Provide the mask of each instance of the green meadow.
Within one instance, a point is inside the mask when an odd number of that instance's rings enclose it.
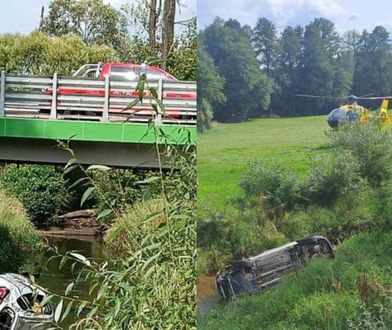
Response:
[[[227,200],[236,196],[240,193],[237,182],[247,167],[248,161],[252,159],[261,159],[268,162],[274,162],[288,167],[303,174],[307,169],[309,156],[321,151],[326,145],[327,140],[325,132],[329,129],[326,120],[326,116],[312,116],[310,117],[262,119],[251,120],[243,123],[229,124],[217,124],[211,129],[198,135],[198,199],[199,209],[205,207],[216,210],[221,209]]]

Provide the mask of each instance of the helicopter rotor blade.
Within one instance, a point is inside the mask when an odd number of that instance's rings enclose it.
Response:
[[[392,96],[382,96],[378,97],[357,97],[357,99],[366,100],[377,100],[388,99],[392,99]]]
[[[362,98],[369,97],[375,94],[374,92],[364,95],[362,95],[358,97],[355,98]]]
[[[316,98],[325,99],[337,99],[341,100],[346,98],[345,97],[341,97],[325,96],[310,95],[304,94],[298,94],[295,96],[300,97]]]

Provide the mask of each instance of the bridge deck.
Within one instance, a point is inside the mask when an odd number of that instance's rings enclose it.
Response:
[[[66,140],[72,137],[72,141],[81,141],[104,142],[141,144],[152,144],[156,142],[156,137],[153,131],[148,129],[148,126],[144,123],[127,123],[105,122],[85,121],[63,120],[56,120],[0,117],[0,137],[17,138],[42,139],[61,140]],[[168,137],[157,142],[161,143],[170,143],[178,145],[191,144],[196,144],[196,127],[193,125],[180,125],[156,124],[155,126],[161,136],[163,134]]]
[[[101,164],[119,167],[157,167],[158,163],[154,143],[177,145],[196,145],[196,84],[192,82],[152,81],[148,82],[148,88],[156,88],[158,97],[164,109],[154,109],[155,100],[150,99],[147,90],[144,101],[125,111],[127,105],[136,99],[135,90],[137,82],[110,81],[109,76],[104,80],[60,77],[56,74],[52,77],[37,77],[6,75],[4,71],[0,74],[0,161],[62,164],[68,161],[69,155],[55,146],[57,140],[71,140],[71,146],[79,162],[85,164]],[[156,134],[149,124],[153,120]]]

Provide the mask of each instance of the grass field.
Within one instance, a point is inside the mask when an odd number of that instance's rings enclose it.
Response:
[[[286,165],[302,174],[306,171],[309,156],[321,150],[326,143],[325,130],[329,130],[324,116],[309,117],[276,119],[259,119],[237,124],[218,124],[213,128],[202,134],[198,134],[198,178],[199,182],[198,193],[198,199],[199,209],[205,206],[211,209],[218,210],[223,208],[225,201],[236,196],[240,193],[237,182],[246,168],[248,160],[259,159]]]

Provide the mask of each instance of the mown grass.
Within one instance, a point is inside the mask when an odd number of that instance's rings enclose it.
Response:
[[[392,283],[392,274],[390,270],[392,259],[392,233],[366,233],[346,240],[337,248],[335,260],[313,260],[304,268],[288,276],[279,284],[263,293],[245,297],[228,303],[219,305],[203,319],[198,323],[198,329],[334,329],[363,328],[361,324],[363,316],[359,313],[361,309],[366,309],[373,323],[369,323],[366,329],[377,325],[379,329],[389,328],[392,324],[392,316],[388,311],[382,312],[379,317],[374,310],[374,306],[381,302],[386,303],[389,291]]]
[[[214,210],[222,209],[226,201],[237,196],[240,192],[237,182],[247,167],[248,160],[256,158],[262,159],[268,162],[275,162],[285,165],[302,174],[306,172],[309,156],[321,152],[326,145],[327,140],[325,133],[328,128],[325,116],[314,116],[312,117],[263,119],[259,119],[237,124],[216,124],[213,128],[198,136],[198,161],[197,165],[198,173],[198,200],[199,210],[205,206]]]

